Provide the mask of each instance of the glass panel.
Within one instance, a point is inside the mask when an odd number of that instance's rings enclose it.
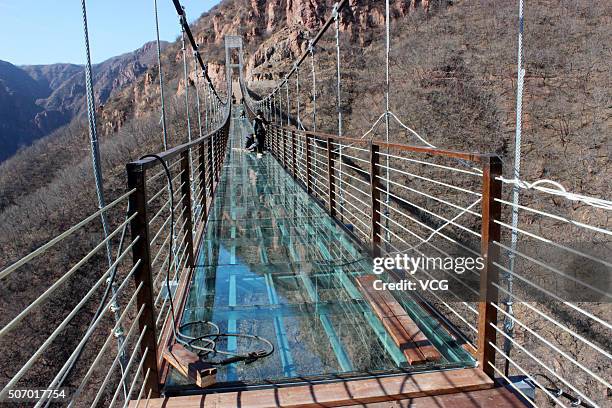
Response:
[[[217,382],[240,381],[249,384],[298,378],[401,371],[411,369],[402,353],[392,340],[357,288],[354,278],[359,275],[371,273],[371,259],[284,170],[269,153],[259,159],[241,149],[244,131],[240,122],[234,120],[233,127],[238,126],[230,142],[230,147],[205,234],[200,245],[200,251],[183,315],[182,323],[201,320],[215,322],[222,332],[254,334],[268,339],[276,347],[273,354],[249,364],[239,363],[219,367]],[[418,369],[427,369],[473,365],[473,359],[418,305],[407,296],[399,300],[443,355],[442,362],[422,365]],[[254,351],[264,347],[251,339],[221,338],[217,343],[218,350]],[[166,386],[185,384],[186,380],[173,373]],[[189,335],[197,335],[207,328],[195,326],[184,331]]]

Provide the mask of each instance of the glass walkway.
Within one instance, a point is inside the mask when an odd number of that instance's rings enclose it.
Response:
[[[252,334],[266,338],[276,347],[273,354],[249,364],[239,363],[218,367],[217,383],[258,384],[342,376],[355,376],[399,372],[412,369],[401,350],[397,347],[361,294],[355,281],[355,276],[372,273],[370,258],[285,171],[269,153],[259,158],[243,149],[244,139],[251,127],[246,119],[233,118],[230,130],[231,135],[224,168],[201,246],[182,319],[183,323],[201,320],[215,322],[222,332]],[[444,330],[417,305],[406,299],[401,303],[444,357],[440,362],[418,366],[419,369],[473,366],[473,360]],[[253,340],[231,337],[219,340],[217,348],[242,352],[265,348]],[[173,374],[167,386],[185,384],[185,380]],[[203,327],[194,327],[192,335],[202,335]]]

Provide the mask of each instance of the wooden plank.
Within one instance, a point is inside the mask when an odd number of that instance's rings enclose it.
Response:
[[[428,361],[420,351],[417,345],[412,341],[411,337],[404,328],[396,316],[392,316],[390,317],[385,317],[381,319],[383,325],[395,343],[406,357],[408,361],[411,365],[422,364]]]
[[[182,375],[195,383],[198,387],[203,388],[208,387],[216,383],[216,377],[217,369],[211,365],[202,361],[198,355],[186,349],[181,344],[174,344],[164,349],[162,354],[164,359],[170,364]]]
[[[442,395],[398,400],[398,401],[367,404],[351,405],[346,408],[523,408],[529,406],[521,399],[504,387],[498,387],[487,390],[482,390]]]
[[[498,303],[498,294],[497,285],[499,272],[495,264],[499,259],[499,245],[493,244],[500,241],[500,226],[496,221],[501,218],[501,204],[497,200],[501,198],[501,181],[497,180],[502,173],[502,163],[498,157],[488,157],[483,166],[481,244],[481,256],[485,261],[485,267],[480,273],[480,291],[478,323],[477,358],[481,368],[493,379],[495,375],[495,348],[497,333],[497,310],[493,303]]]
[[[394,297],[390,292],[374,290],[373,283],[378,277],[371,275],[364,275],[356,278],[359,287],[366,300],[368,301],[395,343],[402,351],[410,364],[421,364],[431,361],[439,361],[442,357],[440,353],[428,339],[399,302]]]
[[[401,375],[396,376],[354,380],[342,380],[331,383],[314,383],[306,385],[278,387],[234,392],[152,399],[148,404],[148,408],[213,408],[226,407],[259,408],[281,407],[290,408],[332,407],[371,403],[479,390],[492,388],[495,383],[478,368],[465,369]],[[137,407],[137,401],[130,401],[130,407]],[[140,402],[141,408],[146,403]]]
[[[439,361],[442,357],[438,350],[435,347],[429,340],[416,324],[409,316],[405,315],[406,316],[396,316],[403,327],[411,336],[411,340],[423,355],[427,361]]]
[[[383,318],[386,317],[393,316],[392,312],[388,305],[383,300],[380,295],[380,291],[376,291],[373,287],[373,283],[377,278],[372,275],[364,275],[356,278],[357,283],[360,290],[365,299],[369,302],[375,313]]]

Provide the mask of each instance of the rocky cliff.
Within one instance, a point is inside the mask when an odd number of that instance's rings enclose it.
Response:
[[[0,60],[0,161],[4,160],[20,148],[64,125],[83,112],[85,104],[85,82],[82,66],[73,64],[34,65],[18,67]],[[156,51],[154,43],[148,43],[136,51],[117,56],[95,65],[93,69],[94,93],[97,105],[104,104],[112,94],[135,82],[148,68],[155,59]]]
[[[209,74],[215,83],[223,85],[225,78],[223,40],[225,35],[240,35],[244,38],[246,75],[249,80],[262,81],[277,79],[283,76],[294,59],[306,50],[309,38],[313,37],[320,27],[331,14],[335,2],[330,0],[321,1],[307,0],[225,0],[200,17],[192,26],[196,40],[209,66]],[[138,117],[150,111],[152,104],[158,104],[157,71],[155,68],[99,110],[101,127],[106,134],[116,132],[130,117]],[[365,46],[374,39],[375,31],[384,25],[384,1],[350,0],[341,15],[340,28],[350,42]],[[184,86],[182,75],[182,53],[179,43],[174,43],[167,47],[162,60],[167,88],[166,92],[169,100],[183,94]],[[431,8],[429,0],[391,0],[392,18],[397,19],[412,14],[427,14]],[[441,3],[451,4],[449,0]]]

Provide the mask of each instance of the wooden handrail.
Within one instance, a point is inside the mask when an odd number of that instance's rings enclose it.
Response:
[[[304,134],[318,139],[324,143],[330,138],[335,142],[344,142],[347,144],[358,144],[368,147],[370,142],[381,150],[385,149],[405,151],[416,153],[428,154],[436,156],[459,159],[481,164],[487,161],[489,157],[495,157],[495,154],[486,154],[471,152],[462,152],[450,150],[396,143],[387,143],[382,141],[376,140],[343,137],[323,132],[306,131],[300,130],[293,126],[280,126],[273,123],[271,126],[288,131]]]
[[[193,147],[195,147],[207,141],[220,132],[221,132],[229,125],[231,114],[231,108],[229,108],[229,113],[224,123],[214,130],[205,135],[200,138],[191,141],[177,146],[157,154],[161,158],[166,161],[168,161],[178,156],[182,153]],[[153,158],[149,157],[144,159],[134,161],[129,164],[135,169],[145,170],[160,165],[159,161]]]

